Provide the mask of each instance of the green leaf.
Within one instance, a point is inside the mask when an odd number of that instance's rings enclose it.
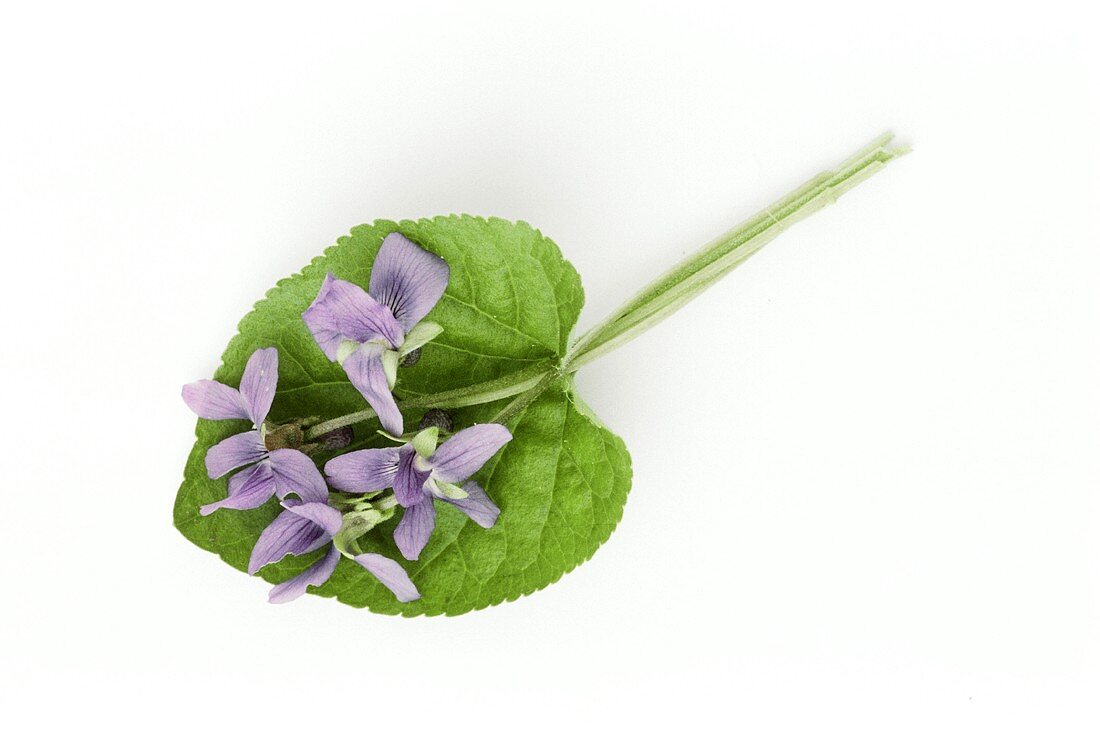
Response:
[[[424,346],[418,364],[398,370],[397,397],[426,407],[442,391],[446,405],[463,404],[454,411],[456,429],[492,419],[503,403],[477,403],[488,398],[502,399],[537,386],[545,389],[508,422],[516,437],[475,476],[502,510],[498,525],[485,531],[451,506],[439,504],[437,529],[418,562],[404,561],[392,541],[392,521],[359,538],[361,550],[383,553],[404,565],[423,595],[418,601],[402,605],[367,572],[344,558],[329,581],[314,592],[386,614],[457,614],[510,600],[544,587],[591,556],[619,522],[630,484],[630,458],[621,440],[588,416],[559,367],[584,298],[579,278],[553,242],[526,224],[462,215],[410,222],[379,221],[356,228],[297,275],[281,281],[240,323],[238,335],[229,343],[215,379],[237,386],[247,358],[257,347],[278,347],[280,379],[271,418],[277,421],[298,418],[334,419],[366,407],[338,365],[328,362],[300,319],[328,272],[366,287],[376,252],[386,234],[397,230],[445,259],[451,267],[450,283],[442,300],[428,317],[444,331]],[[225,497],[226,479],[208,480],[202,463],[207,449],[245,424],[200,420],[175,507],[175,524],[188,539],[243,571],[256,537],[280,510],[274,501],[254,511],[222,511],[200,518],[198,506]],[[270,581],[283,581],[318,558],[318,554],[288,559],[261,572]],[[374,420],[358,424],[352,449],[383,445]],[[419,420],[422,409],[405,410],[409,429]]]

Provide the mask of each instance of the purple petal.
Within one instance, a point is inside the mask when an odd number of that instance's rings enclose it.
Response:
[[[405,509],[405,513],[394,532],[394,539],[403,556],[409,560],[416,560],[427,543],[435,526],[436,513],[433,500],[429,497],[414,505]]]
[[[273,401],[278,380],[278,351],[274,348],[257,349],[250,357],[246,365],[239,389],[249,411],[249,417],[257,427],[266,419]]]
[[[367,449],[352,452],[332,458],[325,465],[325,473],[334,488],[350,493],[362,493],[380,491],[392,486],[398,465],[400,447]]]
[[[290,510],[286,510],[278,515],[263,531],[257,541],[251,554],[248,569],[248,574],[255,574],[259,569],[288,555],[303,555],[319,548],[331,539],[322,527],[305,517],[301,516]]]
[[[425,497],[423,486],[431,472],[418,469],[415,464],[417,457],[416,453],[412,447],[408,445],[399,449],[399,459],[394,478],[393,484],[394,494],[399,504],[406,507],[420,503]]]
[[[327,553],[318,561],[297,576],[273,587],[269,594],[269,603],[285,603],[293,600],[304,594],[308,586],[319,586],[324,583],[330,578],[338,563],[340,554],[334,547],[330,547]]]
[[[276,482],[276,493],[282,500],[290,493],[294,493],[305,502],[313,502],[328,503],[328,490],[324,479],[313,461],[302,452],[292,449],[279,449],[271,452],[269,458]]]
[[[457,484],[466,480],[476,472],[505,444],[512,439],[512,434],[501,424],[480,424],[463,429],[441,444],[430,460],[434,476],[443,481]]]
[[[329,539],[342,528],[342,515],[339,510],[319,501],[297,505],[289,505],[283,506],[289,511],[310,521],[322,529]]]
[[[420,593],[410,579],[406,571],[395,561],[379,554],[367,553],[353,557],[356,562],[371,573],[385,586],[393,592],[399,602],[409,602],[420,598]]]
[[[229,480],[228,497],[220,501],[202,506],[200,510],[200,515],[206,516],[221,508],[240,510],[254,509],[266,503],[275,493],[275,483],[271,467],[265,460],[233,475]]]
[[[438,498],[457,507],[477,524],[484,528],[490,528],[494,526],[500,513],[500,508],[494,504],[477,482],[470,481],[462,485],[462,489],[468,493],[468,498],[456,499],[444,497]]]
[[[381,355],[385,348],[377,344],[367,344],[357,350],[344,361],[343,367],[351,382],[375,411],[383,427],[389,433],[398,437],[403,431],[403,420],[389,387],[382,363]]]
[[[255,482],[269,483],[273,495],[275,486],[271,465],[266,459],[240,470],[229,477],[228,484],[228,496],[234,496],[246,490],[251,489],[250,485]]]
[[[390,309],[406,332],[421,320],[438,302],[446,289],[449,278],[449,268],[444,260],[422,248],[396,231],[385,238],[372,267],[369,291],[376,300]]]
[[[403,330],[389,309],[376,301],[359,287],[349,282],[335,278],[329,273],[313,303],[301,315],[319,345],[331,361],[335,361],[340,344],[345,340],[363,343],[379,337],[385,338],[396,349],[403,340]]]
[[[208,449],[205,459],[205,463],[209,477],[215,479],[224,475],[238,467],[256,462],[267,456],[267,451],[257,430],[252,430],[231,436]]]
[[[238,390],[213,380],[201,380],[184,386],[182,390],[182,398],[192,411],[202,418],[212,420],[249,419],[248,406]]]
[[[230,476],[228,482],[228,495],[232,496],[238,494],[252,481],[254,477],[267,481],[272,479],[271,471],[271,467],[266,460],[262,461],[244,468]],[[259,471],[260,475],[255,474]]]

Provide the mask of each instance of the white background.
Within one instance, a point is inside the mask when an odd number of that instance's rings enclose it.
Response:
[[[0,626],[0,723],[11,729],[99,719],[113,726],[447,728],[732,727],[754,729],[1094,729],[1100,726],[1100,334],[1096,28],[1072,3],[682,3],[425,4],[39,3],[9,6],[0,25],[0,234],[5,305]],[[463,212],[527,220],[552,236],[581,273],[589,299],[580,324],[589,326],[664,267],[889,128],[915,151],[789,233],[669,321],[582,372],[581,393],[632,449],[635,479],[621,527],[592,560],[550,588],[517,602],[454,619],[408,620],[375,616],[311,596],[284,607],[265,604],[266,587],[189,544],[171,526],[171,509],[195,421],[178,396],[181,384],[210,375],[238,320],[267,289],[361,221]]]

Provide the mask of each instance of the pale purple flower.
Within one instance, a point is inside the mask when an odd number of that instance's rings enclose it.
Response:
[[[410,442],[399,447],[359,450],[333,458],[326,463],[325,472],[332,486],[345,492],[360,493],[379,491],[392,486],[397,502],[406,509],[394,533],[395,542],[405,559],[416,560],[429,539],[435,524],[435,500],[441,500],[456,506],[481,527],[490,528],[495,524],[500,511],[477,482],[467,480],[513,437],[501,424],[480,424],[459,431],[436,448],[435,444],[438,431],[434,427],[421,432]]]
[[[288,555],[303,555],[329,545],[323,557],[296,576],[273,587],[268,595],[271,603],[286,603],[304,594],[308,586],[319,586],[329,579],[337,566],[341,553],[333,543],[333,539],[342,527],[343,518],[340,512],[327,504],[327,499],[322,502],[287,501],[282,504],[285,509],[262,532],[250,556],[248,574],[254,574],[266,565],[276,562]],[[379,554],[365,553],[357,555],[347,555],[372,574],[402,602],[409,602],[419,598],[420,594],[402,567],[395,561]]]
[[[392,394],[399,358],[423,344],[440,332],[439,326],[420,322],[441,298],[448,284],[449,267],[441,258],[423,249],[399,233],[391,233],[385,238],[372,267],[368,294],[355,284],[327,275],[315,300],[303,313],[302,317],[318,344],[329,359],[342,365],[350,380],[376,412],[384,428],[391,434],[401,435],[404,421]]]
[[[252,430],[231,436],[208,449],[205,462],[209,477],[215,480],[239,467],[250,465],[229,477],[227,498],[201,507],[200,514],[205,516],[221,508],[243,510],[259,507],[274,495],[282,499],[295,492],[305,502],[327,501],[328,490],[324,480],[311,459],[301,452],[293,449],[267,450],[264,438],[266,431],[265,420],[273,403],[278,377],[278,354],[275,348],[257,349],[250,357],[245,367],[239,390],[213,380],[203,380],[184,386],[182,396],[187,405],[200,417],[213,420],[228,420],[239,419],[251,421],[254,426]]]

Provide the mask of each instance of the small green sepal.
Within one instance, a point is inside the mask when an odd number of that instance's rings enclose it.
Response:
[[[438,324],[431,322],[423,321],[414,326],[406,335],[403,343],[396,353],[401,357],[421,347],[432,340],[443,332],[443,328]]]
[[[435,452],[438,444],[439,428],[432,426],[417,433],[410,442],[419,456],[425,459],[430,458]]]

